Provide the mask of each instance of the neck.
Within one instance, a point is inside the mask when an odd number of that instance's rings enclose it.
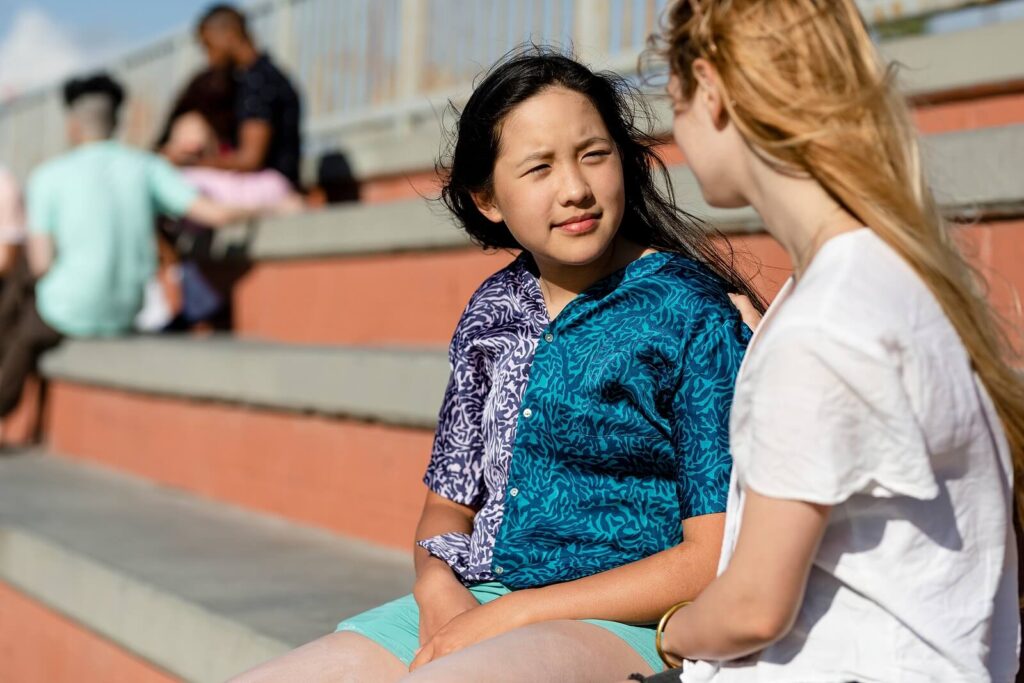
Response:
[[[643,254],[646,249],[621,237],[616,237],[602,255],[593,261],[583,265],[570,265],[534,256],[540,275],[541,288],[550,318],[554,319],[571,300],[598,281],[625,266]]]
[[[109,137],[98,135],[81,135],[76,137],[72,144],[76,147],[103,141],[111,139]]]
[[[245,43],[237,48],[234,56],[234,60],[238,68],[245,69],[249,67],[258,60],[260,54],[251,43]]]
[[[757,166],[751,175],[753,188],[747,197],[764,222],[767,230],[783,247],[790,256],[797,279],[801,277],[823,244],[836,235],[862,228],[862,223],[835,201],[818,182],[810,178],[789,176],[770,168],[758,159]]]

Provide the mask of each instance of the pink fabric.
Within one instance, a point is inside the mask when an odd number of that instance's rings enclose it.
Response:
[[[188,182],[195,187],[205,196],[220,203],[250,209],[271,209],[293,196],[294,192],[288,180],[279,172],[269,169],[257,172],[245,173],[217,169],[201,168],[186,168],[181,171]]]
[[[26,231],[24,209],[19,186],[13,175],[5,169],[0,166],[0,243],[17,244],[24,242]]]

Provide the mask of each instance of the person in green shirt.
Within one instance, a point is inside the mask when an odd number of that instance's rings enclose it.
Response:
[[[125,92],[121,86],[104,73],[68,82],[63,89],[70,151],[44,164],[31,175],[27,188],[28,238],[27,255],[31,271],[37,279],[35,306],[25,306],[0,363],[0,421],[17,406],[24,382],[40,354],[66,337],[107,337],[128,334],[143,303],[145,285],[157,270],[157,250],[154,223],[157,214],[187,218],[206,225],[220,226],[249,218],[252,212],[216,203],[199,195],[167,161],[151,153],[125,146],[112,138]],[[4,441],[0,422],[0,445]]]

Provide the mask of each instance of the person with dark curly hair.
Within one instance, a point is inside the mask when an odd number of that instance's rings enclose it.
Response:
[[[301,101],[293,84],[266,53],[259,50],[250,34],[246,16],[232,5],[218,4],[209,8],[198,21],[196,34],[207,56],[208,65],[213,71],[227,70],[235,79],[235,116],[237,128],[232,140],[234,148],[231,152],[202,160],[201,165],[232,171],[252,172],[268,169],[276,170],[298,188],[301,157]]]

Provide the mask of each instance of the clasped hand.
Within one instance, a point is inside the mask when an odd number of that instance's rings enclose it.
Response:
[[[487,603],[463,609],[432,634],[423,632],[423,619],[421,615],[421,640],[423,644],[417,653],[410,667],[410,672],[436,659],[469,647],[475,644],[522,626],[527,623],[516,593],[511,593]],[[476,600],[469,594],[471,599]]]

